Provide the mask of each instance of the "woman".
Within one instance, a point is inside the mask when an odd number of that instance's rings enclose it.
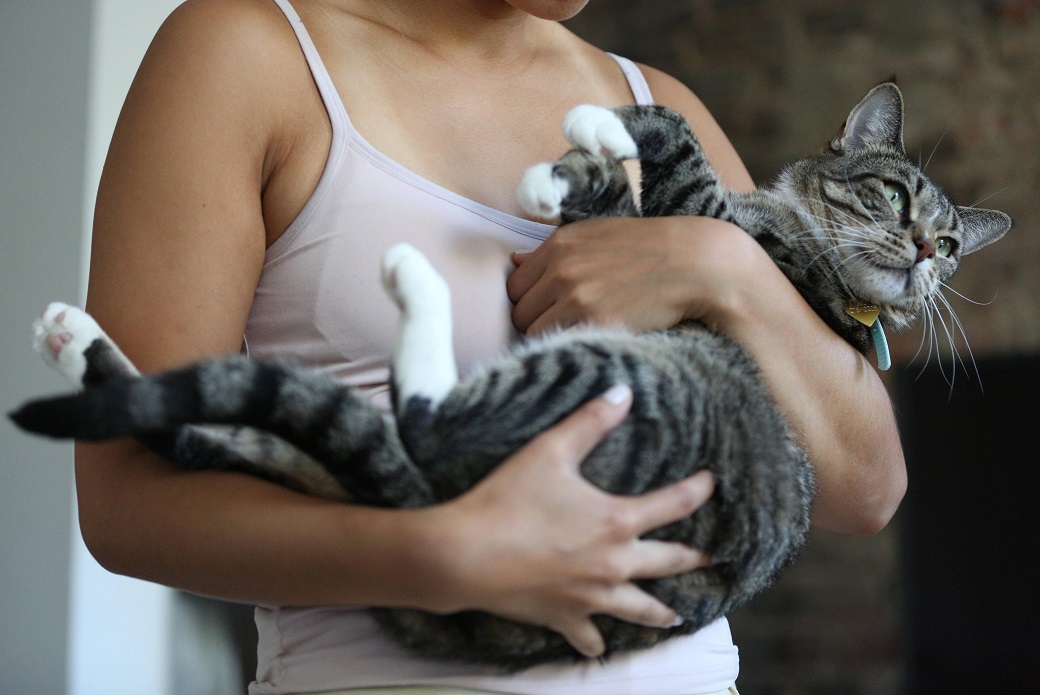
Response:
[[[842,531],[874,531],[885,524],[902,497],[903,457],[884,389],[866,361],[826,328],[746,233],[707,219],[599,220],[568,226],[549,237],[552,227],[521,217],[513,193],[524,168],[565,151],[559,123],[579,102],[612,105],[653,99],[686,115],[727,186],[748,189],[753,183],[729,143],[697,98],[674,79],[597,51],[556,23],[579,12],[586,0],[293,0],[191,0],[173,14],[153,41],[124,106],[102,178],[95,218],[88,309],[145,372],[245,348],[255,357],[291,352],[386,404],[386,370],[397,317],[378,287],[378,257],[392,244],[406,240],[423,250],[453,286],[460,370],[499,351],[520,332],[590,320],[661,329],[687,317],[703,320],[748,346],[816,465],[821,490],[813,512],[816,525]],[[601,612],[644,624],[669,625],[676,614],[637,588],[633,579],[682,573],[710,560],[693,548],[639,540],[643,533],[690,513],[710,495],[711,482],[701,475],[639,499],[613,499],[585,483],[577,472],[582,456],[628,409],[623,390],[589,404],[511,458],[472,492],[446,505],[411,511],[358,508],[305,497],[258,480],[223,473],[184,473],[128,442],[77,447],[77,482],[83,535],[94,556],[110,570],[221,598],[259,603],[260,667],[254,693],[310,692],[381,686],[469,687],[487,692],[696,694],[728,690],[736,679],[736,652],[724,621],[650,651],[582,664],[538,668],[507,679],[469,666],[416,661],[381,638],[361,606],[413,607],[438,612],[478,609],[553,628],[591,658],[604,649],[590,616]]]

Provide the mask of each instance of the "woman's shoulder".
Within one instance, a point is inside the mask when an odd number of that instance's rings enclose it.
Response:
[[[242,129],[257,137],[257,127],[275,127],[291,118],[293,106],[305,98],[313,87],[292,28],[273,1],[267,0],[188,0],[174,10],[160,27],[141,64],[124,109],[136,110],[148,122],[179,118],[188,127],[223,128],[229,132]]]
[[[163,27],[172,31],[187,29],[204,32],[235,28],[248,31],[264,30],[265,26],[270,30],[274,29],[278,23],[286,21],[273,0],[186,0],[173,10]]]
[[[180,58],[197,61],[207,61],[212,69],[219,70],[223,67],[232,67],[244,61],[268,61],[278,58],[280,50],[296,47],[288,24],[276,5],[269,0],[187,0],[175,9],[163,23],[153,42],[153,47],[166,50]]]
[[[139,80],[151,79],[174,84],[184,82],[194,85],[193,94],[196,99],[218,99],[223,97],[235,101],[245,108],[264,107],[264,101],[271,105],[270,92],[292,82],[280,79],[299,65],[299,47],[288,21],[272,0],[187,0],[175,9],[162,24],[152,42],[139,71]]]

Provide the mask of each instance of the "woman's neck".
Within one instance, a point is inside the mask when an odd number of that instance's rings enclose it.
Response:
[[[327,4],[343,9],[395,33],[409,45],[463,68],[467,63],[476,68],[490,69],[523,63],[538,52],[552,32],[560,30],[554,21],[539,18],[502,0],[327,0]]]

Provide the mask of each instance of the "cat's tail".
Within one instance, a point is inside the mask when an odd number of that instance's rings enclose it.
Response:
[[[397,506],[414,506],[432,501],[418,472],[389,421],[356,390],[341,385],[313,371],[286,363],[263,363],[236,356],[145,377],[109,379],[73,395],[31,401],[8,415],[23,430],[55,438],[99,441],[124,436],[147,437],[170,432],[187,424],[242,425],[273,433],[317,461],[359,502]]]
[[[234,357],[201,363],[197,365],[143,377],[112,377],[99,384],[89,385],[77,394],[31,401],[8,415],[23,429],[56,438],[100,440],[168,431],[184,424],[240,424],[268,428],[283,419],[282,428],[295,429],[285,417],[280,417],[277,407],[281,401],[291,402],[288,392],[291,384],[307,377],[304,373],[282,364],[266,365]],[[325,386],[326,408],[333,408],[334,384]],[[312,411],[317,410],[319,396],[316,392],[307,404]]]
[[[8,417],[19,427],[28,432],[60,439],[69,438],[96,440],[114,437],[128,433],[122,432],[107,434],[108,426],[97,431],[91,426],[97,423],[85,424],[76,420],[83,411],[89,411],[84,402],[89,399],[83,394],[46,398],[29,401],[17,409],[8,413]]]

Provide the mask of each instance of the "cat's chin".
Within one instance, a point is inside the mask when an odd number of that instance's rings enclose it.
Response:
[[[901,267],[871,264],[870,272],[856,282],[849,282],[850,287],[859,300],[884,306],[890,306],[905,311],[915,311],[927,297],[936,291],[934,273],[931,272],[930,261]]]

